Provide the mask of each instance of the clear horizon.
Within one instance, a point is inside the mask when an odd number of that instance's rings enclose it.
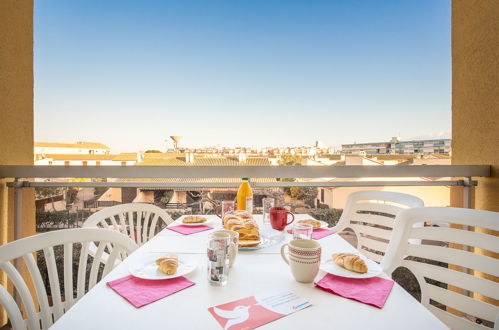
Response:
[[[307,2],[283,1],[214,2],[194,1],[175,2],[145,1],[95,1],[35,0],[35,140],[47,142],[97,141],[106,144],[115,152],[155,149],[163,150],[170,135],[183,135],[182,147],[215,146],[290,146],[313,145],[316,139],[333,148],[348,143],[388,141],[394,135],[405,139],[450,137],[451,101],[450,1],[311,1]]]

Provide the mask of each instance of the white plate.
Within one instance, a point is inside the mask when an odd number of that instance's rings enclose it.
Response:
[[[320,222],[320,228],[328,228],[329,226],[329,224],[327,222],[319,220],[316,220]],[[299,219],[297,220],[288,226],[289,228],[286,229],[292,229],[293,224],[297,222],[297,221],[304,220],[306,219]],[[319,228],[314,228],[317,229]]]
[[[318,220],[321,224],[320,228],[328,228],[329,226],[329,224],[328,223],[324,221]]]
[[[329,226],[329,224],[327,222],[319,220],[316,220],[320,222],[320,228],[328,228]],[[286,229],[287,230],[291,230],[292,232],[293,224],[296,222],[293,222],[293,223],[287,226]],[[300,220],[296,220],[296,221],[303,220],[305,219],[298,219]],[[318,228],[314,228],[314,230],[316,229],[320,229]]]
[[[282,242],[285,238],[284,231],[278,231],[271,228],[267,226],[262,227],[264,228],[260,227],[260,239],[261,241],[259,245],[255,246],[251,246],[247,247],[239,246],[239,250],[256,250],[265,248],[273,246],[278,244]]]
[[[158,280],[174,278],[185,275],[191,272],[196,269],[197,265],[196,261],[179,255],[179,266],[176,273],[173,275],[167,275],[161,272],[155,262],[155,260],[165,255],[167,253],[150,253],[143,256],[143,257],[140,261],[134,262],[129,265],[129,270],[132,275],[139,278],[153,280]]]
[[[368,278],[377,276],[382,273],[382,269],[380,265],[364,256],[359,254],[356,254],[364,260],[368,269],[368,273],[359,273],[347,270],[340,266],[330,259],[323,263],[321,265],[320,269],[328,273],[339,276],[343,277],[354,278]]]
[[[213,225],[215,221],[214,220],[214,219],[207,217],[204,218],[208,219],[204,222],[200,223],[184,223],[183,220],[185,218],[183,218],[179,221],[177,221],[180,225],[191,226],[211,225]],[[220,219],[220,223],[222,222]]]

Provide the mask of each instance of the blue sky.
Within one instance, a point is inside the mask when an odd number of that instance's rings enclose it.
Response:
[[[171,135],[183,135],[183,146],[237,145],[252,146],[291,146],[312,145],[316,139],[333,146],[354,142],[383,141],[397,135],[406,138],[450,136],[451,106],[450,0],[279,1],[265,0],[189,1],[35,0],[35,135],[37,141],[100,141],[111,147],[113,152],[164,149],[164,141]]]

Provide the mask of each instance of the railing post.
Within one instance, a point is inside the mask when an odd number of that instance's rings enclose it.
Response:
[[[24,183],[17,178],[16,178],[14,182],[14,240],[18,240],[18,239],[22,238],[23,234],[22,222],[23,216],[23,207],[22,203],[23,197],[22,188]]]
[[[466,208],[473,208],[472,201],[472,197],[473,183],[471,179],[471,177],[468,177],[463,180],[464,184],[463,185],[463,207]]]
[[[22,222],[23,216],[23,207],[22,203],[23,199],[23,191],[22,193],[23,182],[16,178],[15,177],[14,184],[14,219],[13,223],[14,227],[14,240],[22,239],[23,233]],[[19,306],[21,306],[21,299],[19,294],[16,288],[13,288],[13,295],[14,299]],[[22,265],[19,258],[14,261],[14,267],[22,274]]]

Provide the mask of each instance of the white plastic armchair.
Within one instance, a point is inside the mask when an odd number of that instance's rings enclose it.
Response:
[[[142,203],[130,203],[128,204],[123,204],[107,208],[97,212],[92,215],[84,222],[83,227],[89,227],[110,228],[118,231],[134,240],[139,247],[156,235],[158,228],[158,221],[162,221],[165,227],[174,221],[165,211],[158,207],[153,205]]]
[[[55,231],[36,235],[22,239],[0,246],[0,268],[6,275],[18,294],[19,300],[23,304],[18,305],[13,297],[4,286],[0,286],[0,303],[6,310],[13,329],[47,329],[56,321],[77,301],[89,290],[115,267],[116,261],[133,252],[138,247],[131,239],[115,231],[107,229],[80,228]],[[99,258],[89,258],[89,242],[97,243],[97,256],[105,252],[109,253],[108,262],[102,265]],[[46,266],[46,275],[45,283],[38,265],[42,258]],[[59,273],[56,260],[62,253],[63,274]],[[73,261],[73,248],[81,248],[79,257]],[[14,265],[17,258],[17,266],[27,270],[23,278]],[[28,287],[30,281],[35,289],[33,297]],[[75,262],[79,262],[77,272],[73,275],[73,267]],[[60,278],[64,286],[63,295],[61,295]],[[50,294],[45,287],[50,287]],[[76,278],[76,288],[73,282]],[[49,303],[49,293],[51,298]]]
[[[359,191],[350,194],[347,199],[343,212],[336,226],[332,229],[339,232],[348,228],[353,231],[357,239],[357,249],[367,257],[377,262],[381,262],[389,242],[396,215],[401,211],[410,208],[424,206],[424,202],[419,198],[415,196],[401,193],[382,191]]]
[[[482,295],[499,301],[499,284],[493,280],[499,276],[499,260],[496,256],[499,252],[499,213],[494,212],[457,208],[445,208],[429,207],[411,209],[399,213],[390,243],[383,262],[381,266],[386,273],[390,274],[399,267],[405,267],[413,273],[418,281],[421,289],[421,303],[445,323],[453,329],[491,329],[481,324],[474,322],[477,318],[483,321],[497,322],[499,314],[499,306],[475,299],[476,295]],[[452,227],[417,227],[425,221],[448,223]],[[446,309],[451,308],[465,315],[459,317]],[[464,267],[464,271],[456,270],[460,267],[448,268],[448,264]],[[421,239],[421,244],[411,244],[411,239]],[[447,286],[452,286],[464,293],[449,290]],[[495,235],[486,233],[482,229],[496,231]],[[471,226],[482,232],[467,230],[467,226]],[[484,250],[486,255],[476,253],[478,249]],[[489,274],[481,277],[476,276],[479,272]],[[449,247],[447,243],[458,244]]]

